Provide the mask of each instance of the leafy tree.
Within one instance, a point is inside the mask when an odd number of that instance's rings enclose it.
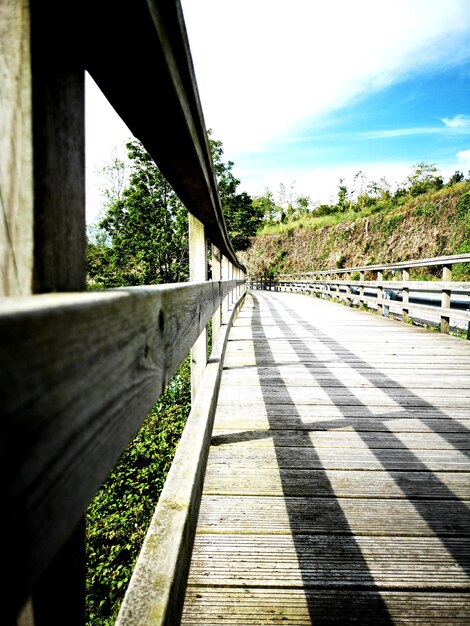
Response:
[[[447,184],[448,186],[452,186],[453,184],[460,183],[465,181],[465,178],[463,173],[457,170],[456,170],[452,176],[450,178]]]
[[[348,196],[348,191],[347,187],[344,183],[344,179],[340,179],[339,183],[338,192],[338,199],[337,206],[339,211],[345,211],[349,207]]]
[[[111,183],[106,192],[105,215],[99,224],[102,234],[100,241],[88,243],[88,273],[93,287],[106,287],[177,282],[188,279],[188,222],[187,211],[142,145],[135,140],[126,145],[131,166],[128,184],[124,186],[122,177],[124,164],[116,159],[108,169],[108,179]]]
[[[409,193],[413,198],[424,193],[441,189],[443,185],[443,179],[436,165],[424,162],[420,162],[414,166],[413,172],[407,177],[406,181]]]
[[[222,159],[223,153],[222,142],[211,137],[211,131],[209,131],[208,136],[222,207],[228,232],[235,250],[245,250],[249,244],[249,237],[256,235],[257,231],[262,224],[264,216],[264,209],[258,204],[254,205],[251,197],[246,192],[236,193],[241,181],[235,177],[232,171],[234,164],[231,160],[224,164]]]
[[[269,223],[274,223],[276,220],[279,212],[279,208],[276,204],[274,200],[273,194],[268,188],[264,195],[258,196],[253,197],[252,202],[254,208],[257,213],[263,215],[263,221]]]

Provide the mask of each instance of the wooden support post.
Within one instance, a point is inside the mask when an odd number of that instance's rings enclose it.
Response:
[[[351,290],[351,285],[349,284],[347,285],[346,286],[346,297],[347,305],[350,306],[352,305]],[[351,274],[352,273],[348,272],[346,274],[346,279],[348,282],[351,281]]]
[[[359,291],[360,301],[362,305],[364,302],[364,293],[365,289],[363,284],[361,284],[359,288]],[[365,279],[365,273],[364,271],[360,271],[360,283],[363,283]]]
[[[383,287],[379,285],[377,289],[377,311],[379,315],[383,315]],[[377,280],[379,283],[383,281],[383,272],[378,270],[377,275]]]
[[[441,299],[441,308],[450,308],[451,299],[450,298],[450,289],[443,289]],[[449,332],[450,317],[447,315],[441,315],[440,322],[440,329],[442,333],[448,334]],[[442,278],[443,282],[450,282],[452,279],[452,265],[444,265],[443,268]]]
[[[228,258],[222,255],[222,265],[221,269],[222,273],[222,280],[229,280],[229,272],[230,262]],[[222,303],[222,324],[226,323],[228,318],[229,312],[228,314],[229,308],[229,294],[224,299]]]
[[[196,218],[191,214],[189,214],[189,249],[190,271],[190,282],[202,282],[207,280],[207,250],[204,225]],[[196,395],[198,387],[208,360],[207,337],[207,329],[204,329],[191,350],[191,397],[193,402]]]
[[[220,250],[212,244],[212,281],[220,281],[222,274],[222,262]],[[219,306],[214,314],[212,318],[212,345],[215,345],[216,339],[220,329],[222,322],[222,308],[223,307]]]
[[[402,321],[406,323],[409,321],[409,287],[404,285],[402,292],[402,301],[403,305],[402,314]],[[410,278],[410,274],[409,269],[402,269],[402,282],[409,282]]]
[[[86,238],[85,233],[85,135],[84,112],[84,66],[80,54],[80,29],[75,32],[67,27],[70,18],[69,7],[57,2],[40,5],[22,0],[5,0],[0,9],[0,65],[2,69],[2,87],[0,91],[0,152],[3,156],[0,171],[1,214],[0,219],[0,296],[13,296],[56,291],[79,291],[84,289],[86,280],[85,263]],[[42,571],[10,571],[8,576],[15,580],[21,578],[15,586],[18,596],[9,598],[9,611],[19,611],[28,593],[33,594],[20,620],[33,613],[35,626],[69,623],[73,626],[85,624],[85,568],[84,531],[81,527],[68,541],[65,531],[63,538],[55,538],[50,547],[51,562],[42,563]],[[21,546],[14,546],[18,553],[17,563],[29,562],[21,553]],[[3,611],[5,621],[14,621],[15,617]]]

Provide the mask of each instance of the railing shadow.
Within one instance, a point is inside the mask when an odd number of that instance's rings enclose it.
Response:
[[[326,592],[322,598],[322,613],[328,616],[323,623],[333,623],[334,616],[338,615],[337,623],[354,623],[345,617],[356,615],[357,608],[353,594],[340,594],[338,590],[345,589],[344,583],[357,590],[376,590],[377,586],[345,515],[337,499],[333,488],[322,466],[322,462],[309,437],[308,432],[300,430],[298,445],[310,455],[309,466],[317,468],[322,474],[322,497],[331,498],[329,514],[332,526],[336,529],[334,535],[314,535],[302,534],[302,530],[309,521],[300,512],[290,494],[290,489],[284,473],[280,472],[282,486],[301,575],[305,589],[313,591],[322,587]],[[260,341],[253,340],[256,363],[262,355],[263,364],[270,363],[275,378],[274,385],[289,399],[289,391],[280,373],[263,329],[258,298],[253,295],[254,305],[252,320],[252,330],[258,332]],[[393,624],[386,606],[379,594],[368,595],[368,600],[362,608],[365,616],[369,616],[369,623],[380,624]],[[281,431],[273,428],[270,432],[280,469],[288,469],[292,461],[287,457]],[[275,421],[275,405],[271,404],[270,388],[261,382],[261,389],[265,404],[268,421],[271,429]],[[311,622],[320,625],[323,621],[319,615],[317,599],[314,594],[305,592]],[[301,425],[302,420],[293,400],[289,405],[290,414],[289,423],[292,428]],[[276,315],[275,322],[282,331],[285,323]],[[336,563],[337,572],[327,571],[328,564]],[[325,567],[324,578],[320,570]],[[346,581],[348,567],[350,579]],[[367,617],[360,622],[366,623]],[[335,588],[338,593],[331,593]],[[307,515],[313,514],[308,510]],[[298,462],[292,465],[298,466]]]
[[[212,443],[217,444],[266,438],[272,438],[280,473],[282,488],[311,620],[315,624],[337,623],[392,624],[392,619],[371,571],[338,500],[320,456],[309,436],[312,426],[307,430],[280,371],[281,361],[275,359],[261,320],[260,298],[252,293],[254,305],[251,326],[257,368],[270,367],[269,384],[259,378],[269,426],[269,431],[251,431],[214,437]],[[419,419],[432,430],[433,419],[452,420],[440,410],[361,359],[340,343],[300,316],[294,309],[279,301],[271,302],[269,297],[263,297],[275,325],[304,368],[318,383],[342,417],[320,421],[318,431],[349,427],[355,432],[415,510],[467,575],[469,571],[468,557],[460,546],[458,537],[470,536],[469,511],[446,484],[387,427],[387,421],[411,417],[413,410],[419,409]],[[292,335],[292,330],[279,311],[287,313],[306,333],[342,359],[402,409],[374,414],[314,353],[303,338]],[[292,489],[292,472],[301,472],[305,465],[318,474],[319,496],[328,499],[328,515],[333,532],[323,530],[310,534],[304,528],[311,528],[312,517],[319,514],[310,506],[302,511]],[[280,428],[278,409],[271,395],[274,386],[283,399],[283,406],[289,413],[288,425],[283,420],[284,428],[296,432],[296,449],[286,447],[285,431]],[[453,426],[454,432],[437,433],[458,451],[459,441],[455,434],[469,431],[457,421]],[[368,432],[363,431],[349,418],[351,405],[359,408],[368,425]],[[446,501],[447,513],[445,523],[436,516],[431,501],[433,497]],[[374,430],[386,435],[388,442],[385,448],[372,446]],[[425,492],[421,491],[415,480],[408,479],[411,470],[415,476],[424,476]],[[391,454],[390,449],[399,451],[399,463],[396,452]],[[469,454],[464,446],[460,451]],[[302,450],[300,457],[296,452]]]

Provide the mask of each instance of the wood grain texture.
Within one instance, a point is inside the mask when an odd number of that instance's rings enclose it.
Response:
[[[465,342],[345,308],[326,301],[289,294],[258,292],[249,297],[231,333],[209,456],[182,624],[205,626],[212,624],[464,624],[470,612],[470,580],[469,345]]]
[[[29,5],[28,1],[6,0],[0,7],[0,70],[1,79],[0,100],[0,153],[2,157],[0,161],[0,296],[26,295],[32,293],[33,253],[33,154],[31,100],[32,96],[30,46],[30,24]]]
[[[32,112],[33,138],[34,202],[34,253],[33,292],[39,293],[85,290],[86,281],[85,257],[86,253],[85,214],[85,117],[84,86],[85,72],[83,59],[81,55],[81,34],[77,28],[72,31],[65,26],[75,16],[68,7],[55,0],[44,6],[31,5]]]
[[[9,537],[2,554],[10,575],[4,589],[14,606],[20,607],[33,583],[77,523],[86,506],[222,299],[236,283],[220,282],[185,285],[133,288],[98,293],[49,295],[4,300],[0,305],[1,378],[2,420],[0,426],[0,464],[4,483],[4,513],[0,521],[2,536]]]

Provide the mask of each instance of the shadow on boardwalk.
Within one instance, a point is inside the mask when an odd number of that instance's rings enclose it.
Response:
[[[282,376],[269,344],[261,319],[260,299],[252,294],[254,305],[251,326],[257,368],[270,367],[268,385],[259,377],[270,430],[240,433],[215,437],[214,444],[227,443],[270,436],[274,444],[288,516],[312,624],[394,624],[364,555],[337,497],[294,401],[290,400],[289,389]],[[437,408],[362,360],[341,344],[304,319],[286,304],[262,298],[263,305],[269,307],[269,312],[282,337],[298,357],[299,362],[320,385],[342,417],[321,422],[321,430],[349,427],[358,435],[424,521],[463,570],[468,573],[468,558],[455,535],[456,528],[461,536],[469,536],[468,509],[455,495],[386,425],[391,420],[408,418],[415,407],[421,409],[421,422],[432,424],[434,419],[451,419]],[[304,339],[313,338],[358,372],[402,409],[375,414],[348,389],[313,352]],[[314,534],[307,532],[311,528],[312,506],[302,511],[296,498],[292,498],[292,484],[286,469],[301,471],[302,466],[296,457],[301,448],[302,461],[309,467],[318,468],[321,475],[321,497],[329,499],[328,508],[329,522],[334,531]],[[273,386],[284,399],[284,406],[288,408],[289,422],[285,428],[296,432],[296,448],[286,447],[285,431],[279,430],[278,409],[271,396]],[[446,500],[448,529],[434,513],[430,497]],[[367,418],[368,433],[357,427],[357,420],[348,424],[349,406],[360,407],[361,417]],[[407,478],[410,468],[423,475],[425,483],[425,499],[417,493],[415,482]],[[387,448],[374,447],[368,444],[373,440],[371,430],[387,434]],[[293,335],[291,327],[284,320],[285,313],[302,329],[302,338]],[[438,432],[440,436],[456,447],[455,433]],[[390,448],[399,452],[400,461],[397,466],[397,453],[390,454]],[[466,432],[465,428],[458,422],[457,432]],[[405,591],[413,591],[413,586],[408,586]]]

